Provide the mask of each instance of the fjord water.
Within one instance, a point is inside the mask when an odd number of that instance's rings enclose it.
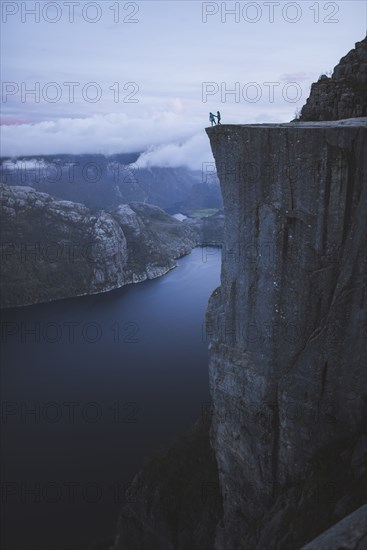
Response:
[[[97,543],[108,540],[113,534],[127,484],[151,453],[162,448],[200,416],[209,402],[207,347],[204,325],[205,311],[210,293],[219,285],[221,256],[219,248],[195,248],[191,254],[179,260],[179,267],[160,278],[99,295],[76,298],[3,311],[1,322],[2,332],[1,411],[3,453],[1,461],[2,475],[3,525],[7,525],[2,541],[4,550],[87,550]]]

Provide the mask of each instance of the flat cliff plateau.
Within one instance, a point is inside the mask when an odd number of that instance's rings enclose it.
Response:
[[[367,184],[367,118],[359,118],[340,121],[257,125],[224,125],[206,129],[215,159],[224,202],[225,232],[222,260],[221,286],[212,294],[207,314],[207,332],[210,336],[210,386],[213,404],[211,441],[217,462],[224,514],[216,533],[215,549],[268,549],[298,548],[363,504],[366,498],[367,418],[366,288]]]

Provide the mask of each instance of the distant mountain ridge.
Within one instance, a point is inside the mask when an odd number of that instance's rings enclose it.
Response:
[[[129,203],[135,201],[156,205],[172,214],[179,212],[187,213],[200,208],[222,208],[222,202],[218,178],[212,173],[214,162],[206,174],[205,164],[203,171],[180,167],[175,168],[161,167],[140,168],[136,163],[141,153],[106,155],[95,154],[73,155],[69,154],[12,158],[1,158],[1,181],[9,185],[24,185],[33,187],[38,191],[49,193],[58,198],[82,203],[92,210],[113,209],[121,203]]]

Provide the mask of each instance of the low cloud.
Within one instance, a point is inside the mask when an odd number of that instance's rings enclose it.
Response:
[[[186,166],[194,170],[201,170],[204,162],[213,162],[213,157],[210,149],[208,137],[203,133],[195,135],[182,143],[172,143],[151,148],[139,157],[135,164],[138,168],[161,167],[168,167],[172,168],[180,166]]]
[[[1,129],[2,139],[2,156],[12,157],[55,154],[74,154],[97,153],[106,154],[138,152],[145,152],[139,159],[141,166],[187,166],[191,168],[201,168],[201,163],[212,159],[208,139],[205,133],[203,121],[187,118],[181,112],[181,104],[177,101],[174,109],[144,118],[132,118],[122,113],[114,113],[83,118],[64,118],[54,121],[46,121],[34,124],[3,125]]]

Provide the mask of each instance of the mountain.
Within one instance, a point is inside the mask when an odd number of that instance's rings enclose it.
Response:
[[[172,214],[179,212],[186,214],[201,208],[221,208],[222,203],[218,179],[211,172],[192,171],[185,167],[173,168],[138,168],[136,162],[140,154],[120,154],[108,156],[94,154],[74,155],[59,155],[39,157],[24,157],[16,159],[1,158],[1,180],[8,185],[32,186],[39,191],[48,193],[60,199],[83,203],[92,210],[106,209],[110,210],[122,203],[141,202],[156,205]]]
[[[356,43],[354,48],[347,55],[343,57],[335,68],[331,77],[325,75],[321,75],[319,81],[312,84],[310,96],[307,101],[306,105],[302,108],[300,120],[305,121],[319,121],[336,120],[367,116],[367,107],[366,103],[367,89],[367,37],[361,41]]]
[[[216,549],[269,549],[298,548],[365,502],[367,474],[366,421],[367,353],[364,335],[366,299],[367,180],[367,118],[357,118],[346,121],[253,125],[229,125],[207,130],[217,165],[223,167],[220,177],[225,210],[225,232],[222,262],[221,286],[211,297],[207,315],[207,332],[209,336],[209,372],[213,411],[211,439],[218,466],[223,505],[223,517],[216,530]],[[248,161],[259,167],[259,179],[255,183],[245,168]],[[265,157],[274,169],[268,171],[261,161]],[[234,162],[238,168],[237,174],[228,169]]]
[[[0,273],[1,291],[1,307],[12,307],[50,301],[63,298],[104,292],[129,284],[161,276],[178,264],[174,260],[190,252],[195,245],[213,243],[221,245],[223,218],[218,212],[213,223],[210,218],[179,221],[156,206],[142,203],[121,204],[111,212],[101,211],[93,212],[82,204],[64,200],[58,200],[48,194],[39,192],[32,187],[0,185],[1,239],[0,247],[2,260]]]

